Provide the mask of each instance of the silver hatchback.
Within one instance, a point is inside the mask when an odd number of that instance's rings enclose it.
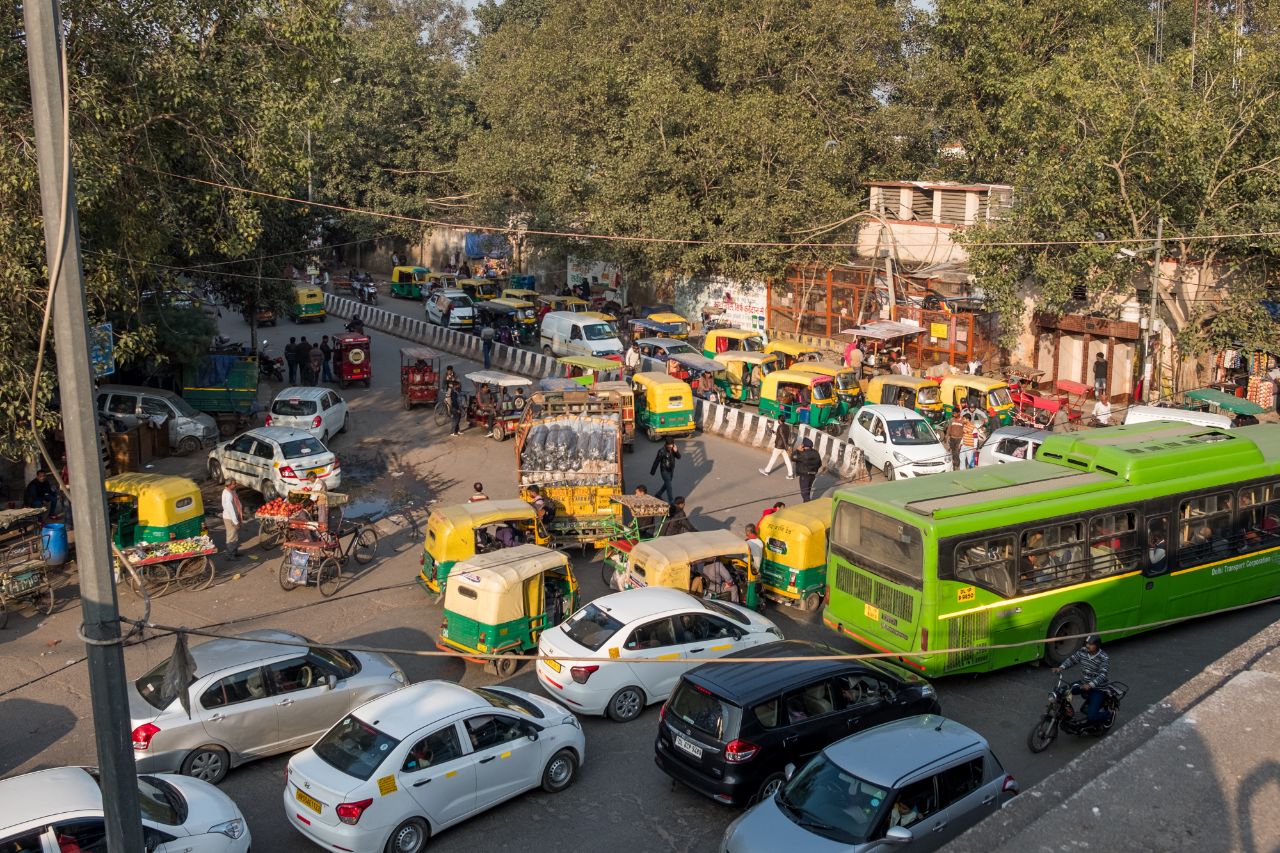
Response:
[[[379,654],[357,653],[315,645],[300,635],[281,630],[257,630],[231,638],[214,640],[191,647],[195,670],[187,684],[191,715],[183,708],[167,658],[133,683],[130,698],[133,749],[139,772],[180,772],[216,785],[231,767],[262,757],[306,747],[358,705],[404,686],[408,682],[402,670],[389,658]]]
[[[883,724],[845,738],[827,747],[787,781],[774,796],[761,802],[727,827],[720,853],[768,853],[781,850],[802,850],[808,853],[868,853],[875,851],[930,851],[941,847],[996,810],[1018,793],[1017,782],[1004,769],[982,736],[957,722],[935,715],[920,715]]]

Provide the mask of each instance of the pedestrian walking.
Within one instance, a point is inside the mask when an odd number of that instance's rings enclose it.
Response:
[[[483,366],[485,370],[490,369],[491,357],[494,346],[495,330],[491,324],[486,324],[481,332],[482,348]]]
[[[653,496],[660,498],[665,493],[668,500],[674,500],[675,497],[672,484],[676,462],[681,456],[673,439],[668,438],[664,444],[658,451],[651,466],[650,476],[658,472],[662,480],[662,486]]]
[[[312,379],[311,385],[318,385],[321,377],[322,369],[327,363],[321,350],[320,346],[317,344],[312,346],[309,355],[309,366]]]
[[[801,444],[801,449],[794,454],[794,462],[798,477],[802,501],[807,502],[811,500],[811,494],[814,481],[823,466],[821,457],[815,449],[811,439],[805,438]]]
[[[328,335],[323,335],[321,341],[320,346],[320,350],[322,357],[322,381],[329,382],[334,381],[333,364],[333,357],[334,351]]]
[[[314,378],[312,374],[310,356],[312,345],[304,335],[299,341],[295,349],[299,367],[299,374],[300,384],[309,386],[314,384]]]
[[[1093,368],[1094,388],[1096,398],[1101,399],[1106,393],[1109,370],[1109,366],[1105,356],[1101,351],[1096,356]]]
[[[463,401],[461,391],[461,386],[459,382],[455,381],[450,384],[448,394],[448,398],[452,419],[452,429],[451,436],[456,436],[460,435],[460,423],[463,412]]]
[[[947,448],[951,457],[953,468],[958,470],[960,458],[959,454],[964,434],[964,422],[961,417],[955,416],[948,423],[946,431],[947,443]]]
[[[297,350],[297,337],[290,337],[289,342],[284,349],[284,354],[288,369],[289,383],[293,385],[297,384],[299,372],[299,362]]]
[[[768,477],[780,458],[786,467],[788,480],[795,479],[795,472],[790,454],[794,443],[794,439],[791,426],[783,420],[774,421],[773,432],[773,448],[767,464],[758,471],[763,475]]]
[[[231,560],[240,560],[239,547],[239,532],[243,519],[243,509],[236,491],[236,484],[228,479],[224,485],[222,496],[222,517],[226,537],[225,554]]]

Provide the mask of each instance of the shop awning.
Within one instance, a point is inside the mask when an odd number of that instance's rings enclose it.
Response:
[[[878,321],[851,329],[841,330],[840,334],[845,336],[885,341],[922,334],[925,330],[920,326],[892,321]]]
[[[1186,398],[1202,402],[1236,414],[1256,415],[1265,412],[1264,408],[1244,398],[1237,397],[1221,390],[1212,388],[1202,388],[1186,392]]]

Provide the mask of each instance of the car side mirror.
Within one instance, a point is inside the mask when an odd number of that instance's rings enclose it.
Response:
[[[328,674],[325,678],[326,690],[332,690],[336,688],[338,679],[335,674]]]
[[[886,439],[883,434],[873,434],[873,440],[877,443],[885,443]]]
[[[784,768],[784,775],[785,779],[789,781],[795,773],[796,767],[795,763],[788,763]]]
[[[540,733],[538,728],[530,725],[526,729],[526,735],[531,742],[539,741]]]
[[[895,826],[888,829],[884,841],[889,844],[896,845],[905,845],[909,844],[915,839],[910,829],[899,826]]]

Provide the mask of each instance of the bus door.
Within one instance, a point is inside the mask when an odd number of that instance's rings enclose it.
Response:
[[[1174,580],[1171,576],[1175,550],[1171,545],[1171,508],[1167,504],[1159,505],[1148,505],[1143,521],[1143,529],[1141,562],[1143,579],[1141,622],[1153,621],[1173,615],[1169,612],[1171,594]]]

